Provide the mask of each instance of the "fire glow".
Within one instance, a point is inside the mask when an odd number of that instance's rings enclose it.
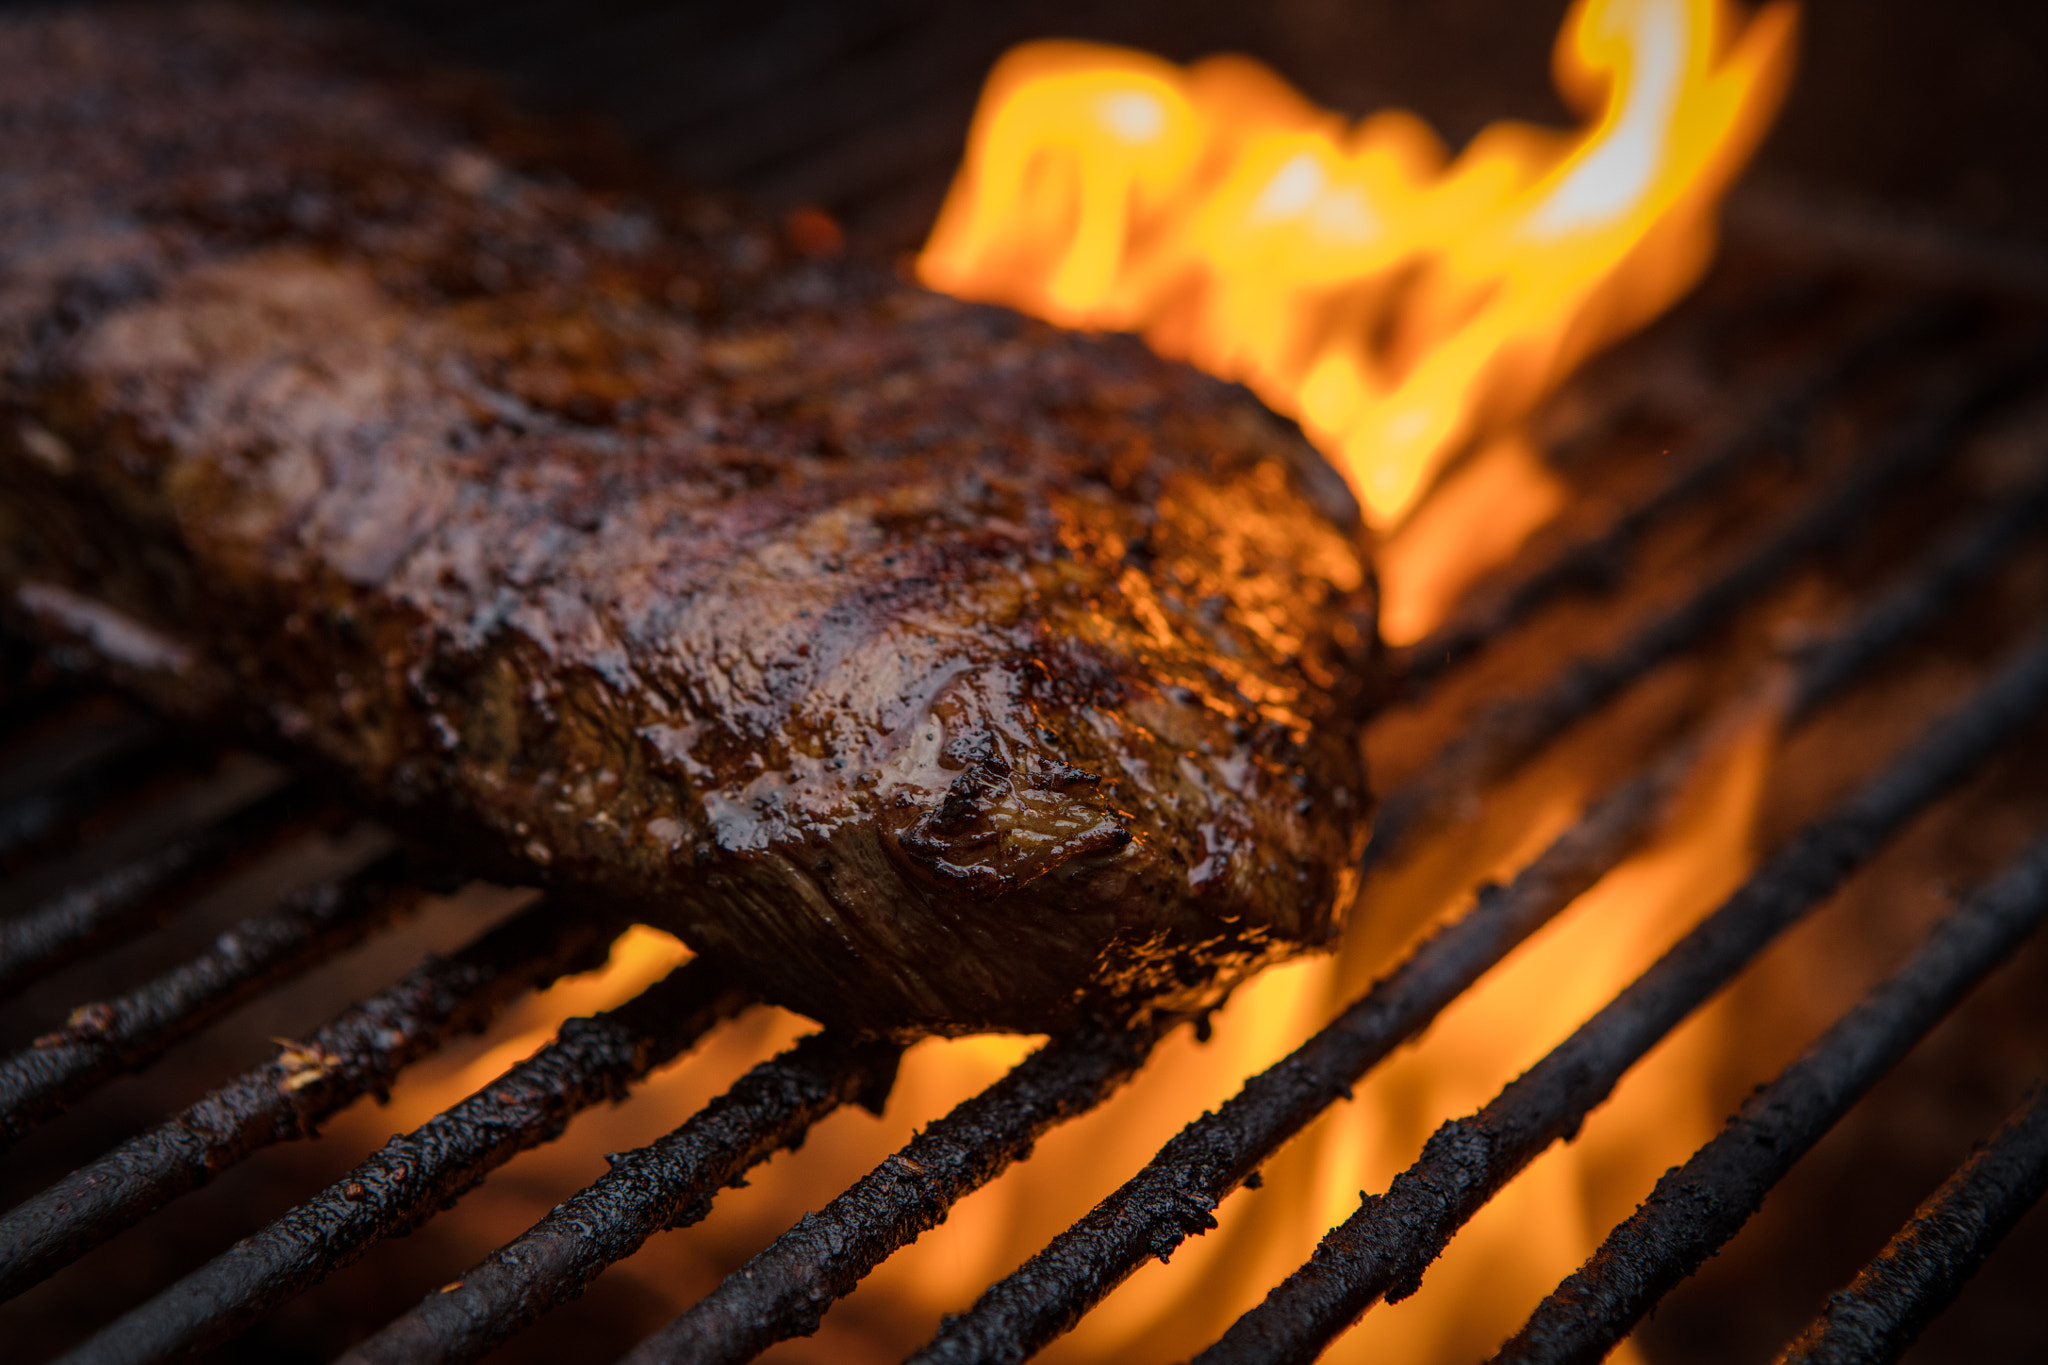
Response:
[[[1517,421],[1585,356],[1673,304],[1709,263],[1717,202],[1770,121],[1789,73],[1795,11],[1777,3],[1746,18],[1721,0],[1581,0],[1557,45],[1559,85],[1589,116],[1575,134],[1497,123],[1454,159],[1413,115],[1384,112],[1356,124],[1314,108],[1260,65],[1224,56],[1183,69],[1127,50],[1062,42],[1019,47],[991,75],[964,164],[917,268],[924,284],[1073,326],[1140,332],[1157,350],[1246,385],[1301,426],[1348,476],[1381,540],[1382,634],[1394,645],[1418,640],[1446,615],[1464,588],[1560,509],[1567,494]],[[1782,711],[1762,703],[1735,715],[1650,844],[1625,860],[1267,1165],[1260,1191],[1224,1202],[1215,1229],[1134,1275],[1040,1357],[1050,1362],[1182,1359],[1202,1347],[1310,1254],[1321,1235],[1412,1161],[1439,1120],[1475,1109],[1628,982],[1749,872]],[[1086,1212],[1187,1122],[1285,1055],[1382,974],[1421,933],[1469,907],[1477,885],[1508,880],[1581,813],[1594,793],[1595,751],[1639,741],[1598,733],[1564,745],[1514,779],[1471,825],[1368,881],[1339,953],[1265,971],[1219,1009],[1209,1041],[1171,1034],[1128,1088],[1042,1139],[1036,1155],[962,1200],[945,1221],[881,1265],[806,1344],[786,1343],[766,1359],[896,1360]],[[1725,1022],[1719,1005],[1699,1015],[1633,1072],[1575,1142],[1553,1148],[1463,1230],[1412,1299],[1378,1308],[1330,1348],[1329,1360],[1476,1360],[1503,1339],[1672,1163],[1710,1137],[1723,1106],[1711,1086]],[[922,1124],[998,1080],[1036,1040],[984,1036],[926,1040],[909,1051],[882,1119],[848,1108],[821,1122],[801,1161],[780,1157],[685,1236],[657,1239],[614,1272],[670,1312],[699,1297],[781,1231],[886,1160]],[[688,951],[643,929],[618,942],[606,969],[564,981],[511,1014],[480,1050],[421,1065],[381,1113],[360,1106],[334,1126],[372,1145],[397,1116],[421,1122],[543,1043],[566,1018],[627,1001]],[[644,1088],[670,1121],[697,1112],[745,1069],[809,1030],[798,1016],[765,1007],[742,1017]],[[546,1147],[521,1159],[535,1186],[569,1187],[589,1177],[590,1151],[648,1140],[622,1118],[589,1117],[584,1148]],[[457,1260],[477,1259],[533,1213],[507,1207]]]
[[[1395,110],[1354,123],[1315,107],[1261,64],[1225,55],[1180,68],[1137,51],[1073,42],[1040,42],[1013,49],[990,74],[957,178],[916,268],[923,284],[958,296],[1008,305],[1065,326],[1138,332],[1159,352],[1247,385],[1275,410],[1293,418],[1346,475],[1375,527],[1399,524],[1446,463],[1478,436],[1523,414],[1588,354],[1658,314],[1695,283],[1713,254],[1715,206],[1775,114],[1791,68],[1796,10],[1781,1],[1745,18],[1724,0],[1580,0],[1562,31],[1554,60],[1560,91],[1588,120],[1574,133],[1494,123],[1454,159],[1422,120]]]

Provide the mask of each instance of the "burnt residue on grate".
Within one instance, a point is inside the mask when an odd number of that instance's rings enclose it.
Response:
[[[1472,1214],[1551,1143],[1573,1134],[1629,1067],[1775,937],[1837,888],[1912,816],[1956,782],[2048,701],[2048,637],[2033,641],[1998,677],[1835,811],[1809,827],[1753,874],[1741,889],[1590,1020],[1476,1114],[1446,1123],[1429,1141],[1419,1161],[1324,1238],[1313,1256],[1199,1358],[1210,1365],[1227,1362],[1311,1360],[1378,1298],[1396,1301],[1416,1291],[1425,1269]]]
[[[423,896],[404,855],[390,854],[350,878],[325,882],[293,893],[275,910],[247,919],[219,936],[206,951],[125,996],[78,1006],[61,1029],[37,1037],[29,1047],[0,1062],[0,1145],[6,1145],[120,1071],[140,1069],[177,1043],[244,1002],[362,940],[414,909]]]
[[[1852,1365],[1895,1358],[1951,1301],[2011,1227],[2048,1191],[2048,1087],[2037,1084],[2001,1127],[1915,1214],[1913,1218],[1849,1286],[1831,1296],[1820,1316],[1778,1358],[1777,1365]]]
[[[1214,1228],[1213,1210],[1266,1160],[1400,1042],[1422,1030],[1441,1008],[1639,845],[1715,737],[1709,732],[1678,742],[1662,761],[1601,798],[1506,887],[1482,886],[1469,913],[1430,936],[1404,963],[1292,1054],[1254,1078],[1217,1112],[1191,1123],[1130,1181],[959,1316],[951,1316],[917,1359],[930,1362],[1021,1362],[1067,1329],[1148,1259],[1166,1259],[1186,1237]],[[2048,500],[2048,480],[1970,522],[1964,535],[1942,542],[1841,630],[1803,651],[1785,708],[1787,724],[1809,715],[1891,648],[1934,618],[2008,553]]]
[[[548,1046],[409,1134],[398,1136],[327,1189],[239,1243],[105,1329],[73,1354],[78,1361],[146,1360],[205,1347],[231,1334],[271,1308],[357,1259],[375,1241],[409,1231],[451,1204],[515,1154],[559,1137],[574,1114],[602,1100],[618,1100],[653,1068],[672,1060],[716,1025],[752,1003],[753,997],[713,963],[696,958],[624,1005],[597,1016],[568,1020]]]
[[[1048,1043],[987,1090],[962,1103],[820,1211],[804,1218],[687,1312],[638,1347],[628,1359],[637,1365],[668,1361],[723,1362],[748,1360],[777,1341],[815,1331],[823,1313],[881,1261],[941,1221],[956,1202],[1026,1155],[1046,1130],[1093,1108],[1131,1077],[1147,1058],[1161,1030],[1150,1028],[1124,1032],[1091,1032]]]
[[[900,1045],[815,1034],[755,1068],[675,1131],[647,1147],[609,1156],[610,1172],[556,1208],[530,1230],[349,1352],[339,1365],[397,1365],[401,1362],[474,1360],[562,1301],[577,1295],[610,1265],[635,1251],[657,1231],[685,1227],[704,1218],[718,1189],[744,1183],[744,1173],[779,1150],[795,1150],[815,1123],[847,1102],[880,1113],[900,1059]]]
[[[1981,295],[1881,281],[1850,319],[1811,348],[1788,344],[1820,286],[1766,263],[1763,293],[1792,303],[1751,332],[1781,350],[1764,375],[1713,385],[1673,446],[1676,474],[1621,510],[1599,533],[1515,574],[1408,653],[1407,700],[1420,699],[1562,599],[1595,604],[1633,571],[1644,545],[1763,466],[1809,459],[1852,399],[1881,382],[1912,401],[1863,442],[1846,474],[1773,500],[1727,557],[1701,564],[1674,601],[1564,672],[1518,678],[1525,699],[1477,716],[1474,737],[1394,793],[1375,857],[1522,763],[1674,658],[1704,656],[1759,615],[1758,604],[1860,536],[1875,503],[1915,497],[2016,390],[2039,381],[2039,355],[1998,351]],[[938,1333],[927,1359],[1021,1359],[1069,1327],[1136,1267],[1211,1226],[1217,1205],[1389,1050],[1642,839],[1667,795],[1714,739],[1713,712],[1615,787],[1506,887],[1481,887],[1472,906],[1298,1050],[1185,1131],[1112,1197]],[[0,1287],[12,1294],[265,1145],[294,1138],[532,987],[597,960],[618,925],[581,907],[540,906],[373,998],[0,1220]],[[360,1347],[359,1360],[471,1359],[569,1298],[658,1229],[699,1218],[718,1189],[846,1102],[879,1102],[897,1060],[894,1048],[819,1036],[765,1062],[667,1136],[633,1152],[493,1256]],[[631,1039],[663,1026],[679,1048],[712,1022],[675,995],[667,1024],[594,1031],[568,1026],[549,1061],[488,1086],[136,1313],[82,1356],[134,1354],[219,1338],[328,1268],[432,1214],[513,1148],[552,1139],[574,1107],[618,1094],[652,1062]],[[2013,715],[1979,698],[1977,731],[1939,731],[1865,792],[1864,822],[1824,823],[1756,874],[1736,931],[1703,949],[1693,941],[1636,1020],[1443,1132],[1420,1167],[1331,1240],[1371,1231],[1385,1289],[1405,1290],[1456,1223],[1530,1151],[1570,1128],[1659,1023],[1813,899],[2004,732]],[[1089,1109],[1143,1064],[1152,1039],[1107,1036],[1059,1041],[956,1111],[773,1245],[640,1353],[740,1360],[770,1342],[811,1330],[838,1296],[1055,1124]],[[1942,1192],[1794,1350],[1792,1359],[1860,1358],[1893,1347],[1939,1307],[2043,1184],[2048,1104],[2037,1098]],[[1968,512],[1907,573],[1860,603],[1848,630],[1789,649],[1788,728],[1870,675],[1892,645],[1942,618],[2040,529],[2048,487],[2037,482]],[[722,69],[728,50],[766,59],[778,40],[758,17],[727,22],[692,13],[645,19],[670,38],[702,37],[691,136],[775,180],[774,157],[799,156],[780,182],[849,186],[910,154],[942,172],[951,159],[893,125],[825,135],[844,115],[838,80],[804,93],[805,141],[781,126],[726,140],[707,131],[744,76]],[[0,975],[23,981],[163,920],[232,837],[195,853],[164,850],[98,870],[103,884],[0,927]],[[149,774],[164,751],[145,724],[61,784],[0,788],[0,858],[42,854],[64,842],[63,822]],[[0,1067],[26,1113],[109,1067],[147,1061],[146,1017],[182,1029],[271,969],[240,962],[194,994],[165,982],[108,1005],[143,1004],[113,1055],[83,1053],[55,1083]],[[875,19],[821,18],[802,43],[818,62],[862,44],[927,57],[965,39],[929,30],[930,6],[908,5]],[[38,724],[77,699],[15,654],[0,662],[0,728]],[[1438,1175],[1452,1207],[1425,1209],[1425,1236],[1393,1236],[1388,1210]],[[546,29],[541,11],[462,5],[476,35]],[[1601,1317],[1572,1304],[1543,1320],[1565,1339],[1599,1338]],[[1742,1173],[1712,1175],[1706,1202],[1732,1208],[1755,1194]],[[644,21],[632,3],[591,22],[597,48]],[[1342,1319],[1274,1343],[1275,1358],[1313,1352]],[[1632,1243],[1646,1266],[1697,1245],[1658,1234]],[[1916,1020],[1887,1014],[1878,1031],[1895,1042]],[[1607,409],[1587,426],[1620,428],[1627,417]],[[894,89],[857,108],[889,115]],[[239,831],[250,849],[270,838],[254,822]],[[1677,342],[1699,343],[1697,311]],[[1644,1006],[1636,991],[1609,1012]]]
[[[1494,1359],[1500,1365],[1595,1365],[1677,1283],[1723,1246],[1797,1160],[1971,988],[2048,917],[2048,840],[2037,843],[1991,886],[1942,921],[1910,962],[1869,994],[1777,1079],[1757,1092],[1711,1143],[1662,1178],[1637,1212],[1612,1232],[1592,1259],[1550,1295]]]
[[[586,909],[576,913],[543,901],[487,932],[466,948],[446,958],[430,958],[397,984],[349,1008],[306,1038],[281,1045],[275,1058],[229,1082],[154,1128],[75,1171],[0,1218],[0,1294],[16,1294],[168,1202],[209,1182],[215,1175],[270,1144],[310,1136],[321,1121],[365,1094],[382,1095],[401,1070],[461,1033],[481,1030],[511,1001],[567,973],[588,969],[601,961],[621,925]]]

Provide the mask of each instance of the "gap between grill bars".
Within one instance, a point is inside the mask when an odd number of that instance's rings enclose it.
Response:
[[[1807,458],[1846,395],[1884,389],[1874,437],[1767,508],[1769,514],[1695,566],[1682,591],[1646,602],[1515,697],[1448,711],[1433,758],[1390,788],[1371,858],[1387,865],[1674,661],[1711,655],[1818,562],[1854,556],[1872,526],[1942,472],[1964,441],[2039,393],[2046,358],[2031,319],[1937,293],[1855,310],[1672,457],[1673,478],[1510,578],[1414,650],[1406,705],[1423,710],[1563,604],[1598,603],[1656,536],[1757,471]],[[1652,756],[1613,782],[1504,885],[1477,887],[1466,912],[1432,929],[1388,974],[1212,1114],[1197,1118],[1090,1213],[940,1328],[919,1360],[1022,1360],[1057,1339],[1136,1270],[1213,1225],[1219,1205],[1350,1088],[1656,832],[1682,787],[1743,719],[1766,713],[1793,736],[1925,639],[2038,540],[2048,502],[2048,458],[2019,480],[1936,511],[1912,547],[1827,630],[1798,642],[1779,663],[1673,724]],[[1872,755],[1867,783],[1768,857],[1738,894],[1496,1101],[1441,1130],[1414,1168],[1368,1202],[1209,1359],[1307,1360],[1376,1298],[1407,1293],[1462,1222],[1544,1147],[1569,1136],[1637,1057],[2035,718],[2048,691],[2048,642],[2018,626],[1968,699],[1890,756]],[[355,1258],[433,1217],[517,1153],[557,1139],[578,1111],[625,1095],[750,1006],[705,963],[691,963],[622,1006],[562,1025],[554,1041],[351,1170],[77,1346],[72,1361],[143,1361],[225,1339]],[[552,979],[594,966],[623,927],[589,905],[539,901],[361,1001],[0,1217],[0,1291],[16,1295],[241,1162],[299,1137]],[[657,1232],[700,1220],[721,1191],[846,1104],[883,1105],[899,1061],[895,1048],[818,1034],[765,1059],[664,1137],[614,1158],[611,1171],[354,1349],[353,1361],[473,1360],[570,1298]],[[632,1360],[739,1360],[814,1328],[833,1302],[1058,1125],[1095,1108],[1145,1067],[1169,1025],[1154,1031],[1055,1039],[810,1215],[633,1353]],[[351,943],[371,942],[458,875],[372,846],[353,870],[293,891],[134,988],[81,1004],[63,1024],[0,1062],[0,1130],[11,1139],[62,1121],[66,1108]],[[303,836],[325,809],[298,784],[252,785],[228,811],[34,898],[0,923],[0,974],[14,991],[149,932],[254,859]],[[1728,1130],[1742,1135],[1795,1111],[1797,1144],[1808,1143],[1987,966],[2039,904],[2039,854],[1944,922],[1894,994],[1919,1003],[1860,1007]],[[1910,1334],[1955,1285],[1932,1267],[1976,1259],[2041,1191],[2038,1100],[1945,1188],[1795,1348],[1802,1359]],[[126,719],[85,732],[38,780],[0,791],[0,856],[62,858],[61,824],[204,758]],[[1616,1230],[1646,1281],[1616,1289],[1597,1258],[1531,1320],[1530,1340],[1605,1343],[1732,1227],[1649,1214]],[[1726,1164],[1726,1145],[1702,1150],[1697,1179],[1746,1210],[1783,1171]],[[62,710],[61,689],[42,684],[5,699],[24,731]],[[1587,1359],[1579,1344],[1511,1358]]]

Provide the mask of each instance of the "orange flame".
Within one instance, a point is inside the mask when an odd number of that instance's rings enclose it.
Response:
[[[1221,1227],[1137,1274],[1042,1356],[1049,1362],[1181,1360],[1202,1346],[1308,1256],[1320,1236],[1413,1159],[1436,1123],[1479,1106],[1617,991],[1745,876],[1755,859],[1755,819],[1772,774],[1783,709],[1767,705],[1733,715],[1657,840],[1615,869],[1447,1010],[1414,1046],[1394,1056],[1265,1167],[1263,1189],[1240,1191],[1217,1210]],[[1213,1108],[1296,1046],[1383,971],[1414,933],[1466,904],[1475,880],[1506,880],[1579,813],[1593,792],[1577,774],[1584,756],[1564,752],[1534,768],[1476,829],[1446,841],[1447,866],[1422,877],[1396,876],[1369,890],[1342,954],[1284,964],[1245,983],[1219,1012],[1207,1043],[1182,1030],[1168,1037],[1141,1074],[1099,1109],[1045,1135],[1035,1156],[962,1201],[946,1221],[882,1264],[807,1344],[787,1343],[769,1359],[897,1360],[1138,1169],[1194,1113]],[[1663,1170],[1710,1136],[1726,1103],[1713,1087],[1723,1022],[1719,1005],[1690,1021],[1634,1071],[1573,1144],[1550,1150],[1460,1233],[1411,1300],[1378,1309],[1331,1347],[1329,1360],[1470,1361],[1490,1351],[1585,1256]],[[928,1040],[909,1050],[883,1120],[850,1108],[825,1119],[800,1155],[784,1154],[719,1199],[706,1223],[656,1241],[614,1270],[657,1309],[646,1330],[692,1301],[793,1222],[869,1172],[924,1124],[1000,1078],[1037,1040],[985,1036]],[[635,1103],[578,1118],[579,1141],[543,1146],[466,1201],[471,1223],[429,1234],[454,1241],[439,1257],[451,1274],[517,1233],[602,1168],[596,1153],[641,1145],[701,1108],[749,1067],[812,1028],[783,1010],[759,1009],[648,1079]],[[457,1048],[410,1071],[384,1108],[358,1105],[329,1125],[329,1142],[364,1152],[487,1083],[553,1036],[563,1019],[621,1004],[688,955],[672,938],[641,927],[620,938],[603,968],[567,978],[507,1014],[475,1048]]]
[[[1592,115],[1576,134],[1499,122],[1453,160],[1423,122],[1402,111],[1379,113],[1355,125],[1311,105],[1266,68],[1242,57],[1214,57],[1184,69],[1135,51],[1075,42],[1035,42],[1010,51],[989,76],[962,166],[916,270],[922,282],[946,293],[1013,306],[1063,325],[1141,332],[1158,351],[1249,386],[1272,408],[1294,418],[1346,474],[1375,525],[1398,523],[1450,457],[1488,427],[1521,415],[1584,356],[1658,314],[1696,281],[1713,253],[1715,204],[1772,119],[1790,72],[1796,9],[1778,0],[1745,21],[1726,0],[1579,0],[1560,37],[1555,63],[1562,92]]]

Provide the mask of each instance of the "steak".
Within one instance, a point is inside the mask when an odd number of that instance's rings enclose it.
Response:
[[[808,257],[763,218],[597,165],[564,171],[562,139],[446,76],[388,68],[314,22],[217,7],[142,7],[0,20],[0,575],[12,624],[175,717],[262,737],[370,796],[402,832],[456,846],[479,867],[664,926],[774,999],[832,1024],[891,1035],[1067,1028],[1084,1019],[1206,1009],[1250,970],[1334,939],[1369,814],[1358,732],[1375,693],[1375,591],[1356,514],[1299,436],[1234,389],[1153,357],[1128,338],[1078,335],[920,291],[875,262]]]

